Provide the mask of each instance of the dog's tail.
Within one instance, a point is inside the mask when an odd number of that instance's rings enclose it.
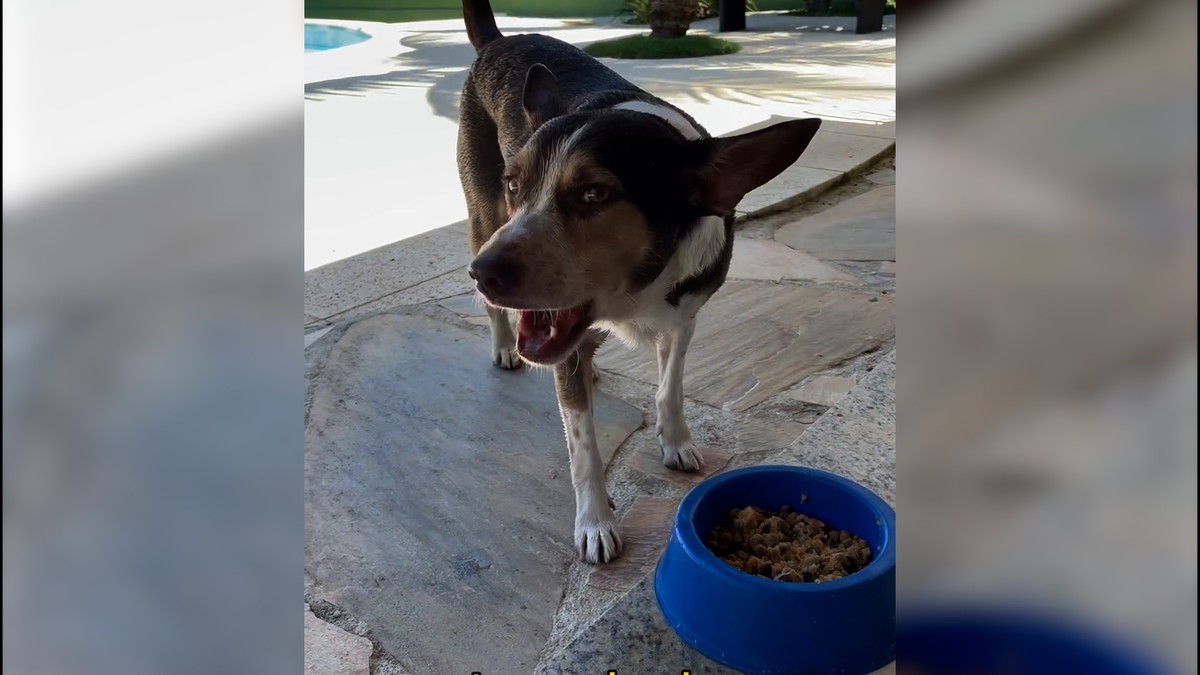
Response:
[[[488,44],[502,37],[497,25],[489,0],[463,0],[463,14],[469,41],[478,53]]]

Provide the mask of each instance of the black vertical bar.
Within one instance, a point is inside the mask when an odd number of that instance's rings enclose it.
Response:
[[[864,34],[882,31],[885,5],[885,0],[855,0],[857,17],[856,24],[856,34]]]
[[[746,0],[719,0],[718,6],[719,22],[719,32],[743,31],[746,27]]]

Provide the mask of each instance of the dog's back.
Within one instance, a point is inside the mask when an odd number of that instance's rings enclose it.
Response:
[[[641,101],[669,109],[684,119],[704,138],[708,133],[686,113],[644,91],[578,48],[564,41],[538,34],[502,35],[497,26],[488,0],[464,0],[463,7],[468,36],[478,55],[468,74],[463,97],[474,97],[498,128],[500,142],[506,153],[515,152],[527,139],[529,130],[522,106],[521,95],[529,69],[536,64],[544,65],[556,77],[560,96],[568,111],[610,108],[627,101]]]

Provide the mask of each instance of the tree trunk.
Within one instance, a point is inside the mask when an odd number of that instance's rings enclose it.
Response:
[[[692,21],[696,18],[698,7],[696,0],[651,0],[649,16],[652,36],[658,38],[676,38],[685,36]]]

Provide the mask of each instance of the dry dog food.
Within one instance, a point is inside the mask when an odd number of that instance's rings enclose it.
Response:
[[[835,580],[857,572],[870,562],[872,553],[868,542],[845,531],[830,531],[822,521],[794,512],[790,506],[784,506],[777,513],[753,506],[730,511],[728,521],[715,527],[708,536],[707,547],[724,562],[744,572],[770,579],[789,582],[821,582]]]

